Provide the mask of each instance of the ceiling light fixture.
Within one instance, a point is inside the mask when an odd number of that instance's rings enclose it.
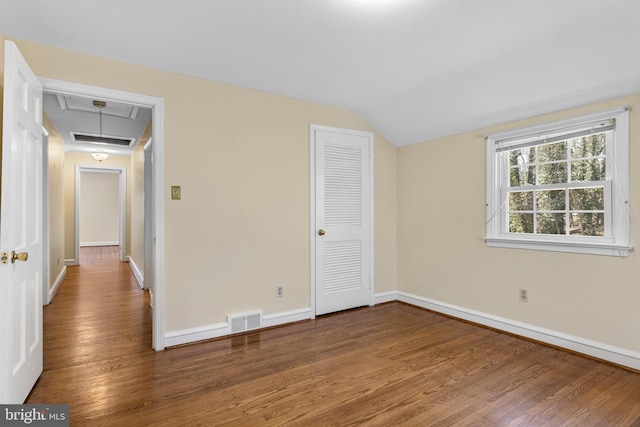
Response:
[[[102,138],[102,110],[107,105],[105,101],[94,100],[92,105],[99,109],[99,134],[101,140]],[[91,156],[96,160],[101,162],[107,159],[111,155],[103,151],[93,152],[92,151]]]
[[[92,152],[91,155],[94,159],[100,162],[109,158],[110,154],[103,152]]]

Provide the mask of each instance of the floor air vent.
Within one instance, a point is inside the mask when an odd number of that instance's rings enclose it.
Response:
[[[231,329],[230,333],[235,333],[257,329],[261,328],[261,312],[253,312],[251,313],[247,313],[231,315],[228,315],[228,323]]]

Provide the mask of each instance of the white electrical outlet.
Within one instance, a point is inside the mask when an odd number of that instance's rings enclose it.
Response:
[[[519,301],[522,302],[528,302],[528,289],[526,288],[520,288],[519,291]]]
[[[284,286],[280,285],[276,287],[276,297],[282,297],[283,295],[283,287]]]

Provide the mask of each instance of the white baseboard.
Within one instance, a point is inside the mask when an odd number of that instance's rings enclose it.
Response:
[[[374,303],[375,305],[393,301],[395,301],[398,299],[396,291],[389,291],[387,292],[383,292],[374,294]]]
[[[79,265],[79,261],[76,259],[65,259],[64,262],[65,266],[77,266]]]
[[[262,327],[264,328],[282,325],[284,324],[307,320],[312,318],[311,308],[306,308],[300,309],[277,313],[272,314],[264,315],[262,319]]]
[[[59,274],[54,282],[52,287],[49,288],[49,291],[47,296],[48,300],[47,300],[46,304],[50,304],[53,300],[57,293],[65,277],[66,277],[67,269],[66,265],[64,265],[61,270]]]
[[[133,259],[127,255],[127,259],[129,263],[131,269],[141,289],[145,289],[144,284],[144,280],[143,275]]]
[[[106,246],[119,246],[120,242],[118,241],[103,241],[99,242],[80,242],[80,247],[87,247]]]
[[[230,326],[226,321],[221,323],[213,324],[200,327],[181,330],[170,332],[166,332],[164,336],[165,340],[165,347],[169,347],[220,337],[230,334]]]
[[[391,291],[374,294],[374,299],[376,304],[394,301],[398,301],[496,329],[583,354],[640,371],[640,353],[630,350],[544,328],[435,300],[399,291]],[[230,335],[230,325],[225,322],[205,326],[165,333],[165,343],[168,347]],[[264,315],[262,319],[262,328],[276,326],[313,318],[311,307],[284,312]]]
[[[230,330],[230,325],[226,322],[222,322],[215,324],[165,333],[165,346],[168,347],[221,337],[231,334]],[[262,324],[261,328],[271,327],[303,320],[311,319],[311,308],[305,308],[301,309],[266,315],[262,317]]]
[[[630,350],[540,327],[466,308],[399,291],[396,300],[469,321],[559,347],[631,368],[640,371],[640,353]]]

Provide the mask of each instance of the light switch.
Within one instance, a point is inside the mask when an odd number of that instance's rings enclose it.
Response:
[[[174,200],[180,200],[181,198],[181,186],[171,186],[171,199]]]

